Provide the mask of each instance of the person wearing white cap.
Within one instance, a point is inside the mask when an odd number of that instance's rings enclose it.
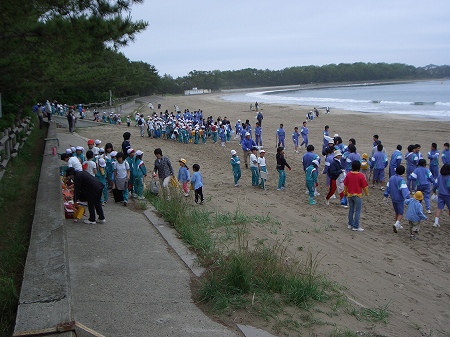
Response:
[[[66,162],[68,167],[72,167],[76,170],[74,171],[83,171],[81,162],[80,162],[78,158],[69,154],[65,153],[64,152],[61,156],[61,160]]]
[[[77,146],[75,149],[75,157],[76,157],[81,161],[79,162],[83,163],[87,160],[86,159],[83,153],[84,152],[84,148],[81,146]]]
[[[235,150],[231,150],[231,156],[230,163],[232,167],[232,169],[234,180],[235,187],[239,186],[238,182],[241,176],[241,172],[240,161],[239,156],[238,158],[237,153]]]
[[[145,199],[143,195],[144,191],[144,179],[147,175],[147,170],[142,158],[144,153],[140,150],[137,150],[136,153],[135,158],[135,162],[134,167],[135,165],[134,176],[134,180],[133,184],[134,190],[137,196],[137,199],[141,200]]]
[[[258,150],[258,148],[257,147],[253,147],[251,148],[250,161],[250,168],[252,175],[252,186],[259,186],[259,179],[258,160],[256,154]]]
[[[245,133],[245,138],[242,140],[241,145],[242,148],[244,152],[244,158],[245,168],[248,168],[248,161],[250,156],[251,150],[252,147],[256,147],[257,146],[255,142],[251,139],[251,136],[249,132]]]
[[[315,193],[315,189],[317,185],[318,177],[318,173],[319,161],[315,158],[307,168],[306,167],[305,174],[306,186],[309,193],[309,203],[310,205],[314,205],[317,203],[314,199]]]
[[[99,182],[103,184],[104,186],[102,194],[101,201],[102,205],[104,205],[108,200],[108,193],[106,177],[106,161],[105,159],[100,157],[98,160],[97,165],[98,165],[95,176]]]
[[[264,157],[265,153],[265,150],[261,149],[259,155],[258,160],[258,164],[260,179],[261,177],[260,184],[262,189],[266,189],[265,185],[267,178],[266,158]]]
[[[335,192],[337,188],[337,180],[341,174],[341,173],[345,171],[341,164],[340,160],[342,156],[342,154],[340,150],[336,150],[335,152],[334,150],[334,157],[332,162],[328,168],[327,176],[328,175],[330,179],[329,193],[328,191],[325,202],[327,206],[328,204],[329,206],[329,200]],[[344,191],[343,191],[338,195],[340,196],[340,200],[342,200],[344,196]],[[343,205],[345,209],[348,206],[344,205]]]
[[[234,140],[236,140],[238,138],[241,133],[242,128],[241,121],[242,120],[238,119],[235,125],[235,135]]]
[[[99,154],[99,146],[101,143],[101,141],[97,139],[94,142],[94,146],[91,150],[93,151],[94,155],[95,156]]]

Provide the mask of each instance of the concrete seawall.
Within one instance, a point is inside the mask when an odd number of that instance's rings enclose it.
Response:
[[[40,177],[33,224],[20,297],[15,329],[15,333],[26,331],[53,328],[63,322],[67,322],[73,320],[70,299],[70,287],[68,267],[65,245],[66,244],[63,214],[63,206],[61,202],[61,198],[59,174],[60,160],[57,156],[52,156],[52,147],[57,146],[55,122],[51,122],[48,131]],[[63,336],[73,336],[69,332]]]

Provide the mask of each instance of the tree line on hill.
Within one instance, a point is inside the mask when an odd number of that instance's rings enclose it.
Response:
[[[450,65],[417,67],[398,63],[364,63],[297,66],[278,70],[247,69],[224,71],[190,71],[187,76],[175,78],[167,74],[160,75],[154,65],[139,61],[131,61],[117,50],[133,41],[136,35],[147,27],[148,23],[143,21],[132,21],[127,14],[134,3],[141,3],[145,0],[83,0],[44,0],[22,1],[18,4],[13,0],[1,0],[0,5],[0,90],[2,101],[3,121],[13,122],[18,119],[36,103],[54,99],[61,103],[75,104],[108,101],[111,90],[114,97],[157,94],[179,94],[194,87],[211,90],[320,83],[386,80],[428,79],[450,77]]]

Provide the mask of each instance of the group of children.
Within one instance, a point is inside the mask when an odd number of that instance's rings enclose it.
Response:
[[[356,150],[356,142],[352,137],[347,146],[342,145],[342,139],[337,135],[329,138],[328,131],[327,125],[324,132],[324,145],[323,152],[326,156],[323,173],[327,174],[329,190],[326,200],[327,205],[334,194],[340,182],[344,186],[339,190],[340,194],[341,204],[346,208],[350,207],[348,225],[349,229],[356,231],[364,231],[359,225],[359,219],[361,208],[361,199],[363,191],[368,196],[368,183],[371,179],[373,189],[377,184],[384,193],[385,198],[391,197],[395,215],[395,223],[393,227],[395,233],[403,228],[400,223],[404,213],[404,204],[408,205],[405,217],[409,221],[411,239],[417,239],[420,221],[426,219],[421,202],[424,201],[427,214],[431,214],[430,200],[432,190],[435,194],[438,206],[433,227],[439,227],[439,215],[446,205],[450,210],[450,155],[449,144],[445,142],[441,157],[443,165],[439,173],[439,161],[440,153],[437,149],[437,144],[433,142],[428,153],[429,167],[420,152],[420,144],[408,145],[408,152],[405,157],[407,168],[401,165],[403,158],[401,151],[403,146],[398,145],[389,162],[378,135],[374,135],[374,140],[371,158],[365,152],[361,157]],[[320,158],[314,165],[311,160],[316,159],[310,154],[315,148],[311,148],[304,156],[309,163],[309,167],[304,167],[305,173],[306,186],[310,195],[310,204],[315,204],[313,186],[317,181],[317,169],[320,163]],[[385,185],[384,170],[389,166],[389,182]],[[407,172],[407,184],[401,176]]]
[[[140,150],[135,150],[125,144],[129,143],[129,135],[124,135],[124,151],[120,152],[114,151],[112,143],[107,143],[104,148],[100,147],[102,141],[89,139],[87,143],[88,148],[86,152],[83,146],[72,147],[67,149],[61,156],[61,160],[66,161],[69,167],[74,167],[75,171],[86,171],[97,178],[104,186],[103,195],[101,201],[104,204],[108,202],[108,190],[116,189],[121,191],[124,206],[127,206],[130,192],[132,197],[139,199],[144,199],[143,195],[144,189],[144,179],[147,175],[147,171],[142,157],[144,153]]]

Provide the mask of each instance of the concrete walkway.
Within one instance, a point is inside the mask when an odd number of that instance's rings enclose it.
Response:
[[[143,214],[117,203],[110,196],[110,201],[104,206],[106,224],[87,225],[80,221],[66,220],[68,260],[72,302],[74,320],[106,336],[237,336],[234,332],[211,320],[192,302],[189,282],[192,273],[171,250],[147,217]],[[60,154],[71,144],[85,144],[86,140],[75,134],[70,134],[67,129],[58,129],[59,149]]]

